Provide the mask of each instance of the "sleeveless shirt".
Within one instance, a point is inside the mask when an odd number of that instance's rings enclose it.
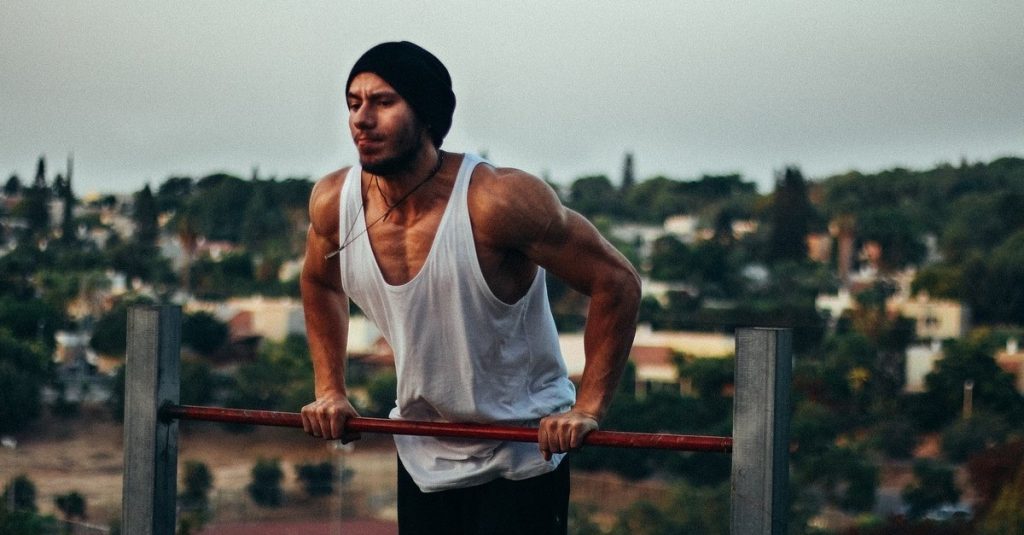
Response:
[[[366,233],[339,253],[342,289],[374,323],[394,351],[397,379],[397,401],[389,417],[396,419],[536,426],[542,417],[569,410],[575,399],[575,390],[567,374],[547,296],[544,271],[540,267],[526,294],[514,303],[505,303],[493,294],[479,265],[468,209],[468,192],[474,168],[483,160],[466,154],[424,265],[409,282],[397,286],[385,282]],[[563,458],[561,454],[545,462],[536,443],[525,443],[395,435],[399,457],[417,485],[426,492],[478,485],[499,477],[520,481],[555,469]],[[357,165],[350,170],[341,191],[339,230],[359,235],[367,229],[362,207],[361,168]]]

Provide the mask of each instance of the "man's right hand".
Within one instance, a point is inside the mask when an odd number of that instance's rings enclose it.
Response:
[[[304,431],[314,437],[329,440],[341,439],[344,444],[360,439],[360,433],[345,433],[345,424],[347,419],[351,417],[358,417],[359,415],[346,396],[341,394],[331,394],[322,396],[315,401],[304,406],[301,410],[301,415]]]

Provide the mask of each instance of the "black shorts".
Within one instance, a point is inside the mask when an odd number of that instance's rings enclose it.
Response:
[[[565,458],[554,471],[521,481],[514,481],[500,478],[484,484],[471,487],[428,493],[420,491],[399,459],[397,490],[399,535],[565,535],[567,531],[567,515],[569,492],[569,459]]]

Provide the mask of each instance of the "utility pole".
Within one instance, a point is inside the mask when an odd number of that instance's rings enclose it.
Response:
[[[963,389],[964,394],[963,399],[962,416],[964,420],[971,418],[973,407],[973,397],[974,381],[970,379],[964,381]]]

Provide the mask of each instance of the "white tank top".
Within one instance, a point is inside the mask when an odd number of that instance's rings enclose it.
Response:
[[[544,271],[540,267],[530,288],[520,300],[510,305],[497,298],[488,286],[478,262],[467,202],[472,172],[481,159],[466,154],[426,260],[420,271],[406,284],[390,285],[384,279],[365,233],[366,223],[361,206],[361,168],[352,167],[341,190],[340,233],[361,236],[339,253],[342,289],[379,328],[395,353],[397,379],[397,403],[390,416],[394,419],[506,424],[535,426],[541,417],[568,410],[575,401],[575,388],[568,378],[546,292]],[[537,444],[395,435],[399,457],[418,486],[425,492],[478,485],[499,477],[516,480],[543,474],[557,467],[563,456],[544,461]]]

